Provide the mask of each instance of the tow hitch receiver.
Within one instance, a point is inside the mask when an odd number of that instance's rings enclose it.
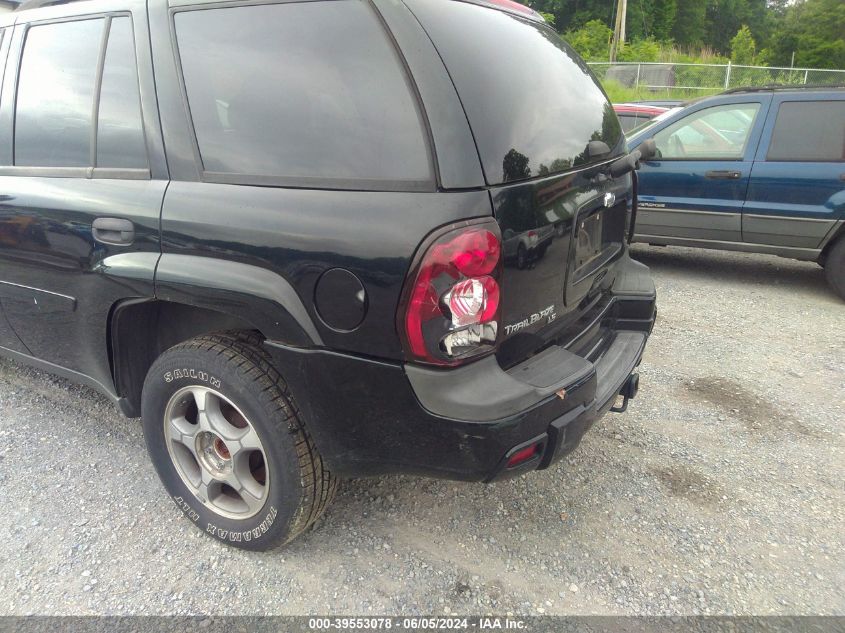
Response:
[[[618,394],[623,397],[623,403],[619,406],[612,406],[610,411],[618,413],[622,413],[626,411],[628,406],[629,400],[635,398],[637,394],[639,386],[639,374],[636,372],[632,372],[621,388]]]

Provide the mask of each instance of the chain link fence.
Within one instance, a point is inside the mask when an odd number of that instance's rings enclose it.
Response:
[[[650,90],[656,93],[664,92],[673,94],[702,95],[738,87],[778,85],[845,85],[845,70],[832,70],[751,66],[729,64],[654,63],[648,62],[590,62],[590,67],[601,81],[613,81],[627,88]]]

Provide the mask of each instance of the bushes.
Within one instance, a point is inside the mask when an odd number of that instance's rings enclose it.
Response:
[[[622,47],[617,56],[617,61],[654,62],[660,61],[661,51],[661,46],[658,42],[651,38],[647,38],[628,43]]]
[[[593,20],[588,22],[580,29],[566,33],[563,37],[586,61],[607,61],[609,57],[609,46],[613,31],[600,20]]]
[[[617,61],[696,63],[723,64],[728,62],[727,58],[718,55],[710,49],[704,48],[697,50],[684,50],[677,47],[670,41],[660,42],[652,38],[646,38],[628,42],[619,50]],[[600,20],[593,20],[586,23],[582,28],[568,32],[561,36],[587,61],[608,61],[612,30]]]

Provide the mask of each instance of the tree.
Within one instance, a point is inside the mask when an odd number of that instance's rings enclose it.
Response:
[[[576,31],[569,32],[563,37],[586,61],[606,61],[609,56],[609,45],[612,35],[612,31],[606,24],[599,20],[592,20]]]
[[[670,39],[672,28],[675,22],[677,11],[677,0],[632,0],[629,4],[628,9],[627,32],[632,41],[651,38],[657,41],[666,41]]]
[[[675,20],[671,32],[673,38],[677,44],[687,47],[698,47],[703,46],[706,29],[706,4],[701,0],[677,0],[677,7]]]
[[[589,21],[598,19],[607,25],[611,23],[614,2],[606,0],[528,0],[527,4],[536,11],[554,15],[554,23],[557,30],[564,32],[577,30],[586,25]]]
[[[748,26],[742,25],[730,42],[731,54],[731,59],[733,63],[743,65],[753,65],[756,60],[756,43]]]
[[[555,18],[554,14],[545,12],[539,12],[540,14],[545,20],[548,24],[550,26],[555,29]]]
[[[505,156],[503,160],[503,182],[507,182],[524,179],[531,176],[531,170],[529,166],[529,158],[512,147]]]
[[[667,59],[667,43],[673,41],[679,50],[671,51],[672,59],[678,61],[702,61],[697,49],[707,48],[721,56],[731,56],[734,60],[788,66],[794,51],[797,67],[845,68],[845,0],[629,0],[627,26],[629,43],[619,55],[620,60],[645,61],[655,57],[655,44],[660,44],[659,59]],[[607,60],[615,0],[527,0],[532,8],[552,17],[554,26],[588,62]],[[691,51],[690,55],[683,55],[684,49]]]
[[[781,66],[790,65],[793,51],[795,55],[795,65],[801,67],[828,68],[845,68],[845,4],[840,0],[800,0],[787,7],[785,14],[775,30],[770,47],[770,63]]]

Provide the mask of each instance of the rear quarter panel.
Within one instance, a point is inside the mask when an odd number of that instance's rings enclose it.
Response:
[[[436,193],[358,192],[290,189],[204,183],[172,182],[167,192],[162,213],[162,243],[163,263],[171,254],[205,258],[208,268],[223,267],[228,260],[277,273],[295,289],[326,347],[384,358],[402,359],[401,344],[394,324],[401,291],[412,258],[420,242],[434,228],[466,218],[490,216],[490,202],[487,192]],[[351,332],[341,332],[326,326],[314,307],[314,291],[321,274],[334,267],[349,270],[360,279],[367,294],[367,313],[361,325]],[[284,328],[280,311],[279,323],[268,320],[256,324],[270,338],[289,342],[291,333]],[[207,291],[200,287],[180,291],[184,301],[192,302],[192,295]],[[238,306],[239,316],[254,323],[258,313]],[[235,292],[230,293],[233,304],[242,305]],[[338,297],[336,302],[355,301],[355,297]],[[217,307],[226,310],[225,302]],[[157,287],[165,281],[158,278]]]

